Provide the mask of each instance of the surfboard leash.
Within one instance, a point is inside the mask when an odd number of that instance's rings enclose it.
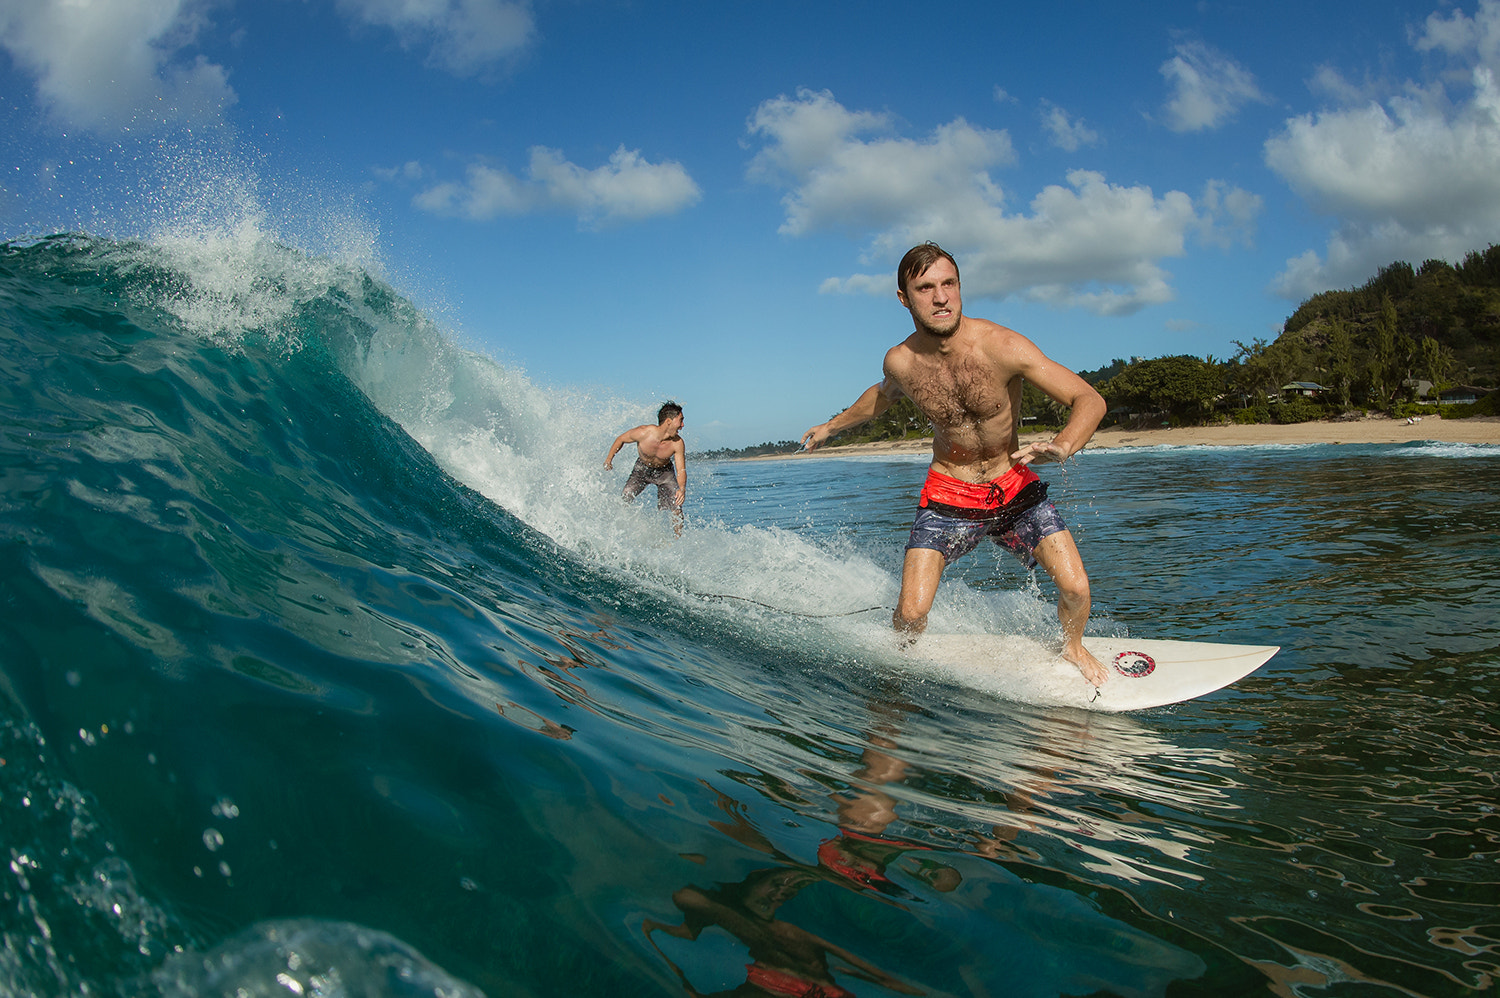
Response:
[[[727,594],[697,592],[696,595],[706,598],[729,600],[736,600],[755,604],[779,613],[813,619],[823,619],[849,616],[877,610],[889,610],[894,612],[895,608],[888,606],[872,606],[860,609],[836,613],[817,614],[791,610],[776,606],[754,599]]]

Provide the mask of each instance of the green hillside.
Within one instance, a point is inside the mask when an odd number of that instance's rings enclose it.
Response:
[[[1494,389],[1500,382],[1500,247],[1492,245],[1483,252],[1471,252],[1457,268],[1441,260],[1428,260],[1417,269],[1404,262],[1391,263],[1358,289],[1318,293],[1303,303],[1288,320],[1275,346],[1289,356],[1295,356],[1326,380],[1349,379],[1351,395],[1372,404],[1390,395],[1401,396],[1398,377],[1430,380],[1442,387],[1462,385]]]
[[[1473,405],[1442,405],[1445,417],[1494,414],[1497,395],[1486,395],[1500,385],[1500,247],[1470,252],[1458,266],[1430,259],[1417,268],[1399,261],[1382,268],[1361,287],[1315,294],[1297,308],[1273,342],[1236,343],[1238,354],[1227,360],[1178,356],[1115,363],[1097,372],[1081,372],[1110,401],[1112,422],[1130,419],[1184,425],[1226,421],[1290,423],[1337,416],[1359,410],[1403,415],[1432,410],[1418,407],[1442,402],[1442,396],[1472,396],[1480,400]],[[1026,414],[1057,420],[1062,415],[1050,401],[1031,391]],[[1309,387],[1287,389],[1299,381]]]

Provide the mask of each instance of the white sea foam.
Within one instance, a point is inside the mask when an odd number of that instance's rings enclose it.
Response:
[[[861,657],[895,658],[889,619],[899,588],[900,552],[875,551],[839,537],[777,527],[713,522],[700,514],[704,492],[715,487],[713,472],[690,457],[686,530],[675,538],[668,515],[657,510],[653,488],[633,503],[622,503],[619,493],[636,453],[629,444],[616,456],[614,471],[603,470],[603,459],[615,436],[632,426],[655,421],[656,400],[643,401],[536,385],[522,372],[460,347],[429,323],[393,324],[379,330],[351,375],[377,406],[403,426],[445,469],[575,555],[712,614],[732,617],[760,633],[775,632],[777,642],[826,646],[832,642]],[[1001,629],[1048,638],[1057,628],[1055,611],[1030,592],[980,592],[955,581],[943,585],[931,619],[936,629],[977,632]]]
[[[1464,459],[1475,458],[1493,458],[1500,457],[1500,445],[1433,441],[1425,441],[1399,446],[1392,450],[1395,457],[1448,458]]]

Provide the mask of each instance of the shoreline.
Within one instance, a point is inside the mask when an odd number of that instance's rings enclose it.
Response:
[[[1233,446],[1335,444],[1389,444],[1427,442],[1500,445],[1500,417],[1479,416],[1447,421],[1433,415],[1413,422],[1376,415],[1355,419],[1286,424],[1236,424],[1211,426],[1148,429],[1113,427],[1097,431],[1084,449],[1156,446]],[[761,455],[727,459],[737,461],[794,460],[865,456],[930,454],[932,437],[927,438],[825,447],[813,452]],[[1020,444],[1050,439],[1052,431],[1021,432]]]

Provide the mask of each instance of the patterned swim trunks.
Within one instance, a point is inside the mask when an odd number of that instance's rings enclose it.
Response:
[[[665,465],[653,466],[638,457],[625,484],[622,494],[625,498],[632,500],[649,485],[657,486],[658,509],[671,509],[678,490],[674,460],[669,459]]]
[[[932,549],[942,554],[947,564],[972,551],[985,537],[1009,551],[1029,569],[1035,566],[1034,548],[1046,537],[1068,529],[1059,512],[1046,498],[1047,486],[1027,465],[1017,465],[992,482],[968,483],[930,470],[906,547]]]

